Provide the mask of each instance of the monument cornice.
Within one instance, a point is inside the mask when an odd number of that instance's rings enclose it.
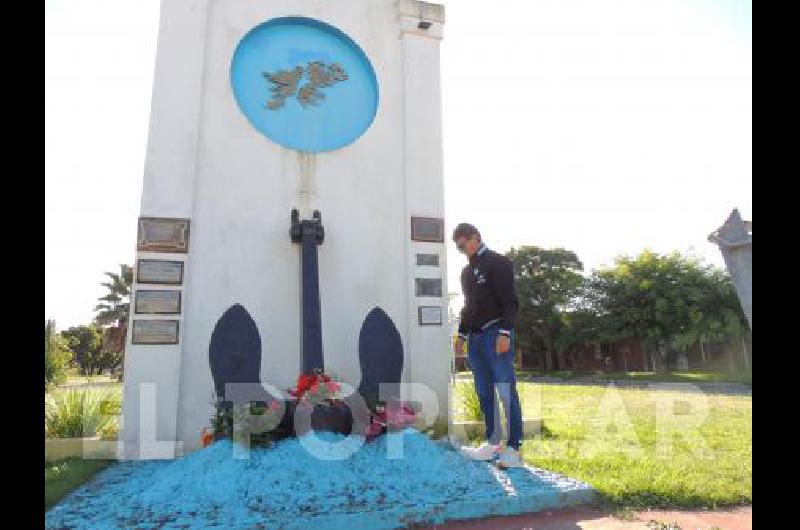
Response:
[[[401,29],[401,37],[410,34],[440,40],[443,38],[443,28],[445,21],[445,6],[440,4],[431,3],[418,0],[397,0],[396,6]]]

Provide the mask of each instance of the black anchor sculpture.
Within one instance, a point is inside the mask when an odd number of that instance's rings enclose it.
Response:
[[[268,402],[274,399],[260,384],[261,352],[261,339],[256,324],[242,305],[236,303],[224,313],[215,326],[209,348],[209,360],[217,398],[227,402]],[[301,244],[302,312],[302,371],[307,374],[324,370],[322,340],[318,258],[317,247],[323,243],[325,236],[320,211],[314,211],[311,220],[300,221],[298,209],[291,211],[291,242]],[[400,383],[404,359],[401,336],[391,319],[381,308],[375,307],[366,317],[360,331],[358,343],[358,352],[361,370],[361,382],[357,391],[370,406],[377,403],[381,383]],[[318,405],[312,416],[311,427],[316,430],[326,430],[349,434],[352,428],[361,429],[369,420],[369,411],[361,400],[345,399],[348,407],[327,408]],[[292,423],[296,402],[289,399],[286,403],[285,413],[278,430],[289,435],[297,434]],[[226,383],[243,383],[230,392],[226,395]],[[389,393],[388,400],[400,398]]]
[[[301,259],[302,297],[302,367],[303,373],[311,374],[316,370],[323,371],[324,365],[322,343],[320,298],[319,291],[319,275],[317,247],[324,242],[325,232],[321,222],[321,215],[319,211],[314,211],[312,220],[300,220],[298,209],[293,209],[291,213],[291,242],[302,244]]]

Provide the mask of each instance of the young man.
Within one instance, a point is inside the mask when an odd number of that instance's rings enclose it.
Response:
[[[513,265],[506,257],[488,249],[484,243],[478,230],[472,225],[465,223],[458,225],[453,234],[453,239],[459,250],[468,257],[470,263],[462,270],[461,282],[466,304],[462,310],[456,347],[458,352],[464,352],[464,346],[468,343],[467,354],[486,427],[486,441],[479,448],[465,448],[463,452],[473,459],[488,461],[497,458],[497,465],[503,468],[523,466],[519,451],[522,435],[522,414],[515,381],[513,336],[515,320],[518,308],[518,301],[515,291]],[[508,442],[504,451],[500,444],[502,430],[499,424],[499,409],[495,396],[495,389],[499,392],[507,420]]]

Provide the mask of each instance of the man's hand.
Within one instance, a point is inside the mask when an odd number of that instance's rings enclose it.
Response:
[[[455,345],[455,353],[460,354],[465,353],[465,348],[466,344],[464,339],[462,337],[458,337],[456,340]]]
[[[509,352],[510,350],[511,342],[510,337],[501,334],[497,336],[496,347],[497,355],[501,355]]]

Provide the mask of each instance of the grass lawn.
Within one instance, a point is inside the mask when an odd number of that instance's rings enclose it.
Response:
[[[663,373],[649,372],[614,372],[597,376],[600,378],[608,380],[656,381],[663,382],[686,382],[690,383],[703,382],[716,382],[735,383],[752,384],[752,372],[723,373],[717,372],[693,371],[688,371],[684,372],[667,372]]]
[[[105,460],[75,458],[51,462],[45,462],[45,510],[49,509],[70,492],[89,480],[98,472],[109,465],[113,461]],[[108,393],[116,396],[117,400],[121,401],[122,386],[118,383],[114,383],[105,388],[89,388],[84,386],[62,387],[57,388],[46,394],[46,398],[53,397],[69,392]],[[61,422],[81,426],[81,416],[86,411],[79,408],[74,410],[64,410]],[[112,438],[116,436],[117,423],[115,420],[114,427],[109,430],[112,434]]]
[[[52,462],[45,462],[45,510],[49,509],[70,492],[89,480],[97,473],[109,465],[112,461],[106,460],[90,460],[76,458]]]
[[[522,453],[528,463],[582,480],[592,485],[601,493],[604,503],[615,509],[665,508],[712,508],[752,503],[752,397],[715,394],[696,394],[664,390],[577,385],[554,385],[523,382],[518,385],[525,418],[543,417],[542,434],[523,443]],[[472,383],[460,382],[458,394],[472,391]],[[688,430],[695,438],[674,433],[695,424],[697,428]],[[471,419],[462,410],[460,419]]]
[[[546,376],[563,380],[588,379],[644,381],[702,383],[706,382],[720,382],[752,384],[752,372],[739,372],[735,373],[704,371],[697,370],[693,371],[659,372],[611,372],[607,373],[599,372],[563,371],[553,371],[546,374],[540,371],[526,370],[517,370],[518,375],[522,377],[541,377]],[[462,373],[471,376],[471,371]]]
[[[120,385],[122,384],[117,378],[107,374],[87,376],[83,376],[78,374],[71,374],[67,376],[65,383],[60,386],[72,387],[76,386],[95,385],[103,384],[114,385]]]

